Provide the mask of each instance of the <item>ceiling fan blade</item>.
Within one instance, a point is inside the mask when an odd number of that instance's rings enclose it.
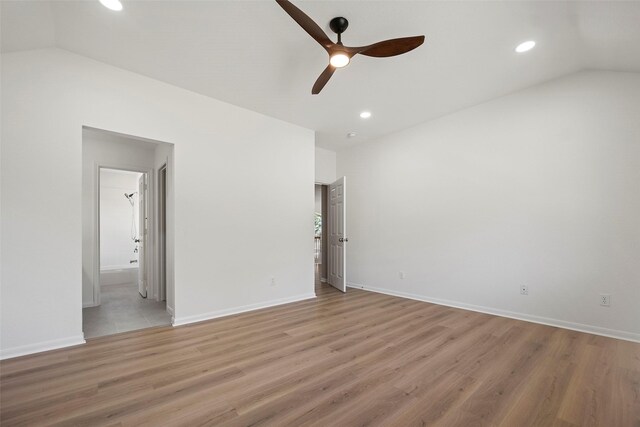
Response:
[[[337,69],[331,65],[328,65],[318,78],[315,83],[312,89],[312,94],[318,94],[323,88],[329,80],[335,71]]]
[[[373,57],[390,57],[406,53],[422,45],[425,39],[425,36],[416,36],[414,37],[409,37],[386,40],[368,46],[358,47],[353,47],[347,48],[354,54],[360,54]]]
[[[327,50],[334,44],[320,27],[308,16],[288,0],[275,0],[304,30],[313,38]]]

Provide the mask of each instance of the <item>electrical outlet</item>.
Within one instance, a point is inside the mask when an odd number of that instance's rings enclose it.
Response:
[[[401,279],[405,279],[406,277],[406,276],[405,272],[401,271],[399,273],[399,278]]]
[[[600,305],[603,306],[609,307],[610,305],[611,299],[611,295],[609,294],[600,294]]]
[[[520,286],[520,294],[523,295],[527,295],[529,294],[529,290],[528,285],[525,284]]]
[[[273,277],[271,277],[270,287],[271,286],[276,286],[275,278]]]

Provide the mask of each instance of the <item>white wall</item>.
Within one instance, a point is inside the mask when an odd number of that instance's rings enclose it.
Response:
[[[316,146],[315,151],[315,182],[325,184],[333,183],[336,179],[336,152],[322,148]]]
[[[638,340],[640,331],[640,73],[583,72],[471,108],[416,127],[338,153],[338,174],[348,176],[348,281],[371,289]],[[611,308],[599,307],[599,293],[611,294]],[[529,296],[519,295],[520,284],[529,285]]]
[[[96,279],[94,275],[95,267],[93,263],[97,262],[96,244],[97,194],[96,172],[98,165],[116,168],[128,168],[134,170],[154,169],[155,152],[163,146],[169,146],[169,144],[154,144],[135,140],[91,129],[81,129],[82,171],[82,298],[85,307],[94,305],[94,292]]]
[[[87,126],[174,144],[175,314],[177,324],[261,306],[313,296],[313,228],[314,132],[60,50],[53,49],[2,54],[2,202],[2,292],[0,337],[2,358],[82,342],[82,206],[82,126]],[[277,286],[270,286],[272,276]]]
[[[131,172],[109,169],[100,169],[100,269],[105,270],[129,268],[137,268],[137,263],[131,264],[131,261],[138,261],[138,254],[135,250],[137,246],[134,240],[139,238],[139,210],[138,183],[141,173]],[[133,194],[133,206],[124,194]]]

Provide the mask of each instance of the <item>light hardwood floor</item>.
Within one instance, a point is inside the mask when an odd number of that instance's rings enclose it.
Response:
[[[89,340],[87,345],[4,361],[0,365],[0,419],[3,426],[24,425],[186,425],[274,426],[297,425],[340,426],[372,425],[505,426],[640,426],[640,348],[639,344],[351,289],[345,296],[325,285],[318,288],[319,298],[178,328],[162,327]]]

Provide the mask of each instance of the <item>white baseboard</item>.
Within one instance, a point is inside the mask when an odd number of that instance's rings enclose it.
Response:
[[[394,296],[431,303],[504,317],[541,324],[598,335],[640,343],[640,334],[627,331],[615,330],[592,325],[571,322],[550,318],[520,313],[499,309],[440,299],[409,293],[395,291],[383,288],[371,287],[349,282],[348,281],[347,286],[353,288]]]
[[[94,307],[98,306],[93,302],[89,302],[91,303],[83,303],[82,309],[83,308],[87,308]]]
[[[12,358],[36,353],[82,344],[86,342],[82,333],[81,335],[77,336],[54,340],[33,344],[0,350],[0,360]]]
[[[189,324],[213,319],[255,310],[272,307],[308,299],[316,298],[316,293],[310,293],[301,295],[262,302],[238,307],[210,312],[196,315],[174,318],[173,322],[173,326],[177,326]]]

